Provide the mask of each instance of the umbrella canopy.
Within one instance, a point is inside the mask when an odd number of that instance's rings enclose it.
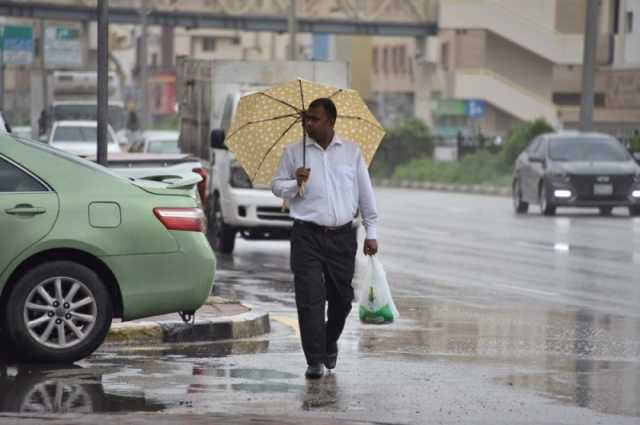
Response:
[[[323,96],[329,98],[336,104],[337,112],[335,132],[345,139],[352,141],[360,145],[366,162],[369,166],[385,132],[382,127],[370,111],[358,93],[353,90],[341,89],[298,79],[285,84],[276,86],[264,91],[243,96],[239,103],[225,143],[246,171],[254,185],[268,185],[277,170],[285,145],[303,140],[302,116],[312,101]],[[303,166],[303,158],[299,158],[299,165]]]

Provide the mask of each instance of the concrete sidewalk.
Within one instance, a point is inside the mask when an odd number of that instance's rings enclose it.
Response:
[[[378,179],[373,179],[374,186],[381,187],[413,189],[434,191],[473,194],[494,196],[507,197],[511,197],[511,188],[502,186],[483,185],[454,184],[431,182],[425,182],[402,180]]]
[[[126,322],[114,322],[106,338],[105,343],[111,344],[134,345],[189,342],[216,341],[254,337],[270,332],[270,321],[268,313],[257,311],[250,306],[218,297],[209,297],[206,304],[201,307],[195,314],[195,324],[184,323],[177,313],[150,317]]]

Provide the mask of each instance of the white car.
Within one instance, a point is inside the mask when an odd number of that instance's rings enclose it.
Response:
[[[53,123],[53,125],[47,143],[52,146],[71,153],[81,156],[95,155],[97,151],[97,121],[58,121]],[[107,149],[108,153],[117,153],[121,152],[116,136],[112,128],[108,124],[107,129]]]
[[[179,132],[170,130],[150,130],[144,132],[140,143],[132,150],[145,153],[164,154],[176,154],[181,152],[178,144]]]

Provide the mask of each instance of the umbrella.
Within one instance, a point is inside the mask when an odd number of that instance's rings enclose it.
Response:
[[[360,145],[365,161],[369,165],[385,133],[382,127],[370,111],[356,90],[334,88],[301,79],[297,79],[285,84],[274,86],[267,90],[243,96],[240,100],[225,143],[247,173],[254,185],[268,185],[277,170],[285,145],[306,139],[302,122],[302,118],[310,103],[317,98],[324,97],[332,99],[336,106],[338,114],[335,126],[335,132],[344,138]],[[304,152],[299,165],[304,166],[306,162]]]

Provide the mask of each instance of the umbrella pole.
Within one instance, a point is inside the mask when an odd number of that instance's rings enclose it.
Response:
[[[302,163],[303,168],[306,168],[306,131],[303,123],[303,154],[302,152],[303,160],[303,165]],[[303,198],[304,196],[304,192],[305,182],[302,182],[302,183],[298,191],[300,197]]]

